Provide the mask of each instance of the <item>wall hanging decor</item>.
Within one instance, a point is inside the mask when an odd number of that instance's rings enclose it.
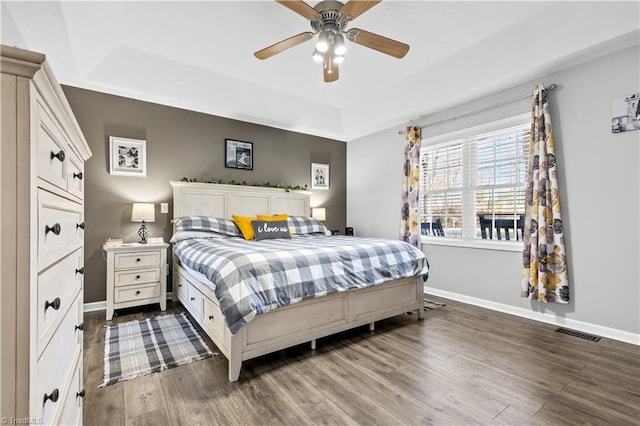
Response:
[[[248,170],[253,170],[253,143],[229,139],[225,139],[225,167]]]
[[[311,189],[329,189],[329,164],[311,163]]]
[[[614,99],[612,103],[612,119],[611,124],[613,133],[618,133],[636,130],[640,130],[640,93],[636,93],[625,97]]]
[[[110,165],[110,174],[115,175],[122,175],[146,177],[146,141],[144,140],[110,136],[109,139]]]

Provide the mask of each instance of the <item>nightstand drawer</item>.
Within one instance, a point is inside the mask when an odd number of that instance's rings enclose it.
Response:
[[[156,283],[119,287],[114,289],[114,303],[120,303],[131,302],[139,300],[158,298],[160,294],[160,283],[156,282]]]
[[[116,269],[137,268],[155,266],[160,266],[161,251],[157,250],[158,251],[144,252],[116,253],[114,257],[114,268]]]
[[[160,281],[160,267],[146,269],[122,271],[115,272],[115,280],[114,284],[116,287],[156,282]]]

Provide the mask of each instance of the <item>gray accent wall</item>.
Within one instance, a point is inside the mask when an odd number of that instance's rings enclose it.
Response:
[[[616,336],[622,340],[640,343],[640,131],[613,134],[611,130],[611,100],[640,92],[640,62],[638,46],[630,48],[568,68],[495,94],[423,118],[419,124],[427,125],[423,130],[423,138],[530,111],[530,98],[434,127],[427,126],[444,118],[457,116],[531,92],[536,82],[557,83],[560,89],[549,94],[559,170],[559,177],[571,288],[570,305],[546,304],[520,297],[520,252],[422,244],[432,266],[427,287],[432,292],[454,296],[458,299],[548,322],[552,320],[559,324],[582,325],[593,332]],[[400,218],[400,179],[403,144],[402,127],[396,127],[348,143],[347,150],[347,222],[361,235],[398,238]],[[375,179],[371,178],[371,163],[379,167]],[[394,164],[386,164],[387,159],[393,159]]]
[[[163,236],[166,242],[171,238],[172,190],[169,182],[186,177],[200,180],[219,179],[262,183],[267,182],[289,185],[310,185],[310,163],[330,164],[330,190],[314,191],[310,206],[325,207],[327,219],[325,223],[328,228],[344,231],[346,211],[346,146],[344,142],[287,131],[244,122],[63,85],[64,91],[94,155],[85,163],[85,223],[85,303],[106,300],[106,266],[101,247],[106,238],[122,238],[125,242],[138,241],[139,223],[130,222],[132,202],[151,202],[156,204],[156,221],[147,225],[151,236]],[[147,177],[109,175],[109,135],[147,140]],[[252,142],[254,150],[254,167],[253,171],[224,168],[224,144],[225,138]],[[169,203],[169,214],[160,213],[160,202]]]

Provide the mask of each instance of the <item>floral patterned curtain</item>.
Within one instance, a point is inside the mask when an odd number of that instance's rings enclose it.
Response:
[[[559,193],[557,167],[547,92],[541,83],[534,87],[532,106],[531,141],[525,211],[524,244],[521,287],[523,296],[542,301],[569,304],[569,285],[564,236]]]
[[[406,128],[405,135],[404,162],[402,186],[402,203],[401,218],[400,239],[420,248],[420,209],[419,204],[420,154],[421,129],[415,126]]]

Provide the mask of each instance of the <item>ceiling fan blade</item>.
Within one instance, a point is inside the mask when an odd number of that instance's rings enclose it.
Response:
[[[340,11],[340,13],[346,15],[348,20],[352,20],[356,18],[368,10],[382,1],[383,0],[364,1],[366,0],[350,0],[344,5]]]
[[[328,83],[331,82],[337,81],[339,78],[339,68],[337,64],[331,62],[330,66],[325,66],[324,69],[324,82]]]
[[[315,35],[311,32],[304,32],[289,38],[281,41],[254,53],[254,56],[259,59],[263,60],[282,52],[283,51],[290,48],[309,40]]]
[[[360,29],[355,28],[347,31],[347,38],[351,41],[355,43],[378,51],[397,58],[403,58],[409,50],[410,46],[406,44]]]
[[[295,12],[308,19],[313,21],[319,19],[319,15],[320,16],[316,10],[301,0],[275,0],[279,3]]]

